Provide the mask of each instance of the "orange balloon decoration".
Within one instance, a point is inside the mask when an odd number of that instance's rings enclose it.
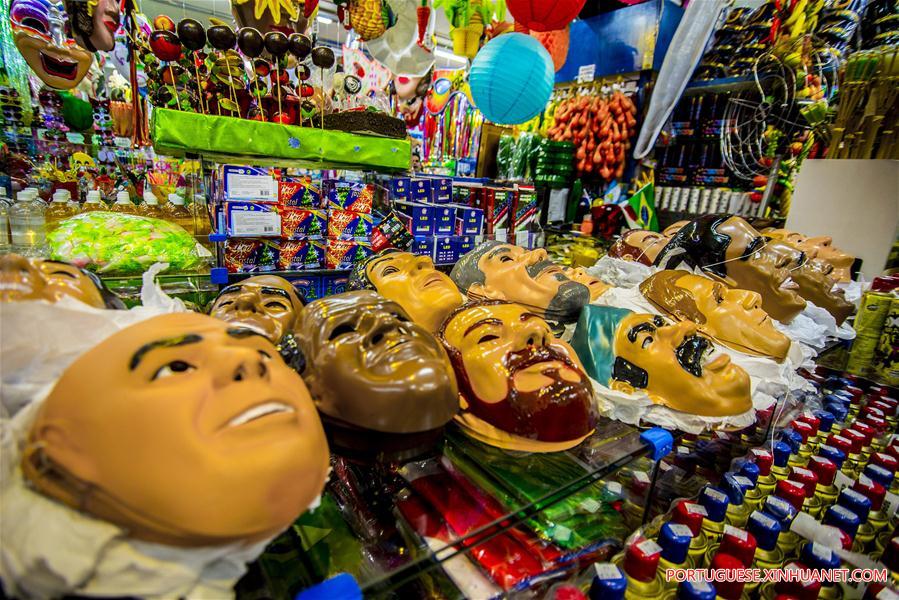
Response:
[[[562,29],[545,32],[531,31],[531,35],[539,41],[549,53],[552,59],[555,71],[558,72],[566,62],[570,40],[570,26],[566,26]]]
[[[507,0],[507,7],[514,20],[521,23],[530,30],[545,32],[562,29],[577,17],[585,4],[585,0]]]

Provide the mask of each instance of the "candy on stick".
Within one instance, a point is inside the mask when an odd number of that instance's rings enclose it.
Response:
[[[182,45],[193,53],[190,59],[193,65],[199,99],[200,110],[205,113],[206,111],[203,100],[204,93],[201,86],[201,79],[198,66],[198,58],[195,53],[205,47],[206,41],[206,33],[202,25],[194,19],[187,18],[180,21],[177,26],[177,35]]]

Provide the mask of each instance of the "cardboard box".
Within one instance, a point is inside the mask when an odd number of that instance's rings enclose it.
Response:
[[[322,277],[321,284],[321,297],[329,296],[345,292],[348,281],[348,277],[345,275],[326,275]]]
[[[451,206],[442,205],[440,206],[432,206],[433,222],[433,235],[452,235],[455,231],[455,208]]]
[[[480,241],[481,241],[480,236],[464,235],[454,236],[454,241],[456,245],[456,259],[457,261],[463,256],[475,248]]]
[[[367,214],[371,213],[375,190],[374,184],[336,180],[327,180],[323,184],[327,200],[327,208],[346,210]]]
[[[281,237],[281,217],[278,205],[265,203],[238,201],[240,202],[225,202],[224,207],[226,229],[227,235],[232,238],[243,237]]]
[[[489,187],[485,189],[485,195],[483,200],[484,220],[485,233],[489,235],[506,235],[510,224],[510,217],[515,191],[507,188]]]
[[[439,204],[444,204],[453,202],[453,182],[451,178],[432,177],[427,179],[429,179],[431,191],[430,192],[430,201]]]
[[[480,208],[473,208],[463,205],[452,205],[455,210],[455,225],[453,233],[457,235],[482,235],[484,224],[484,211]]]
[[[278,202],[283,206],[297,207],[315,209],[322,207],[322,198],[320,190],[307,181],[282,180],[278,182]]]
[[[366,242],[370,240],[373,224],[373,220],[370,214],[332,208],[328,210],[327,227],[327,238],[334,240],[340,240]]]
[[[454,236],[439,236],[434,238],[434,251],[432,258],[435,264],[450,264],[455,263],[458,259],[458,247]]]
[[[322,210],[287,207],[281,207],[281,239],[286,240],[294,240],[309,239],[320,240],[326,237],[328,220],[326,212]]]
[[[324,242],[319,240],[281,240],[279,244],[278,270],[285,271],[311,270],[324,268],[325,247]]]
[[[394,211],[402,221],[408,231],[414,236],[423,236],[432,235],[434,230],[434,222],[433,215],[434,207],[430,205],[416,202],[394,202]]]
[[[225,242],[224,255],[225,266],[230,273],[263,273],[277,270],[280,249],[278,242],[274,240],[252,239],[230,239]]]
[[[411,178],[392,178],[390,184],[391,199],[394,200],[409,201],[411,192]]]
[[[299,277],[287,277],[287,279],[294,287],[299,295],[306,304],[322,297],[322,278],[318,276],[301,276]]]
[[[540,216],[540,210],[538,196],[536,190],[532,187],[520,187],[514,197],[512,230],[516,232],[531,230],[531,225],[538,223]]]
[[[431,180],[424,178],[416,178],[411,180],[411,186],[410,190],[409,201],[414,202],[427,203],[431,203],[432,199]]]
[[[413,240],[410,252],[413,254],[424,256],[428,256],[433,258],[435,245],[433,237],[429,236],[417,237]]]
[[[370,256],[372,252],[370,244],[363,242],[328,239],[325,256],[325,268],[347,270],[353,268],[357,262],[361,261]]]
[[[277,183],[269,168],[262,168],[231,165],[223,165],[221,169],[222,191],[222,201],[244,201],[277,203]]]

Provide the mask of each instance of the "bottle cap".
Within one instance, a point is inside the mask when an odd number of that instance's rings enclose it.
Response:
[[[869,445],[876,435],[876,430],[869,425],[861,421],[857,420],[852,424],[852,429],[862,434],[865,438],[865,446]]]
[[[801,483],[788,480],[782,480],[777,482],[775,489],[775,495],[788,502],[795,508],[797,512],[801,511],[806,496],[804,487]]]
[[[811,470],[806,468],[794,466],[791,470],[790,476],[790,480],[801,484],[805,491],[805,497],[810,498],[814,496],[818,483],[818,476]]]
[[[896,405],[886,402],[883,400],[873,401],[869,406],[877,409],[882,411],[886,417],[890,417],[895,416],[896,410]]]
[[[782,581],[775,584],[775,590],[778,594],[775,598],[780,597],[798,600],[817,600],[820,593],[821,583],[813,578],[800,581]],[[797,562],[791,562],[783,570],[793,570],[808,569],[805,566]]]
[[[781,525],[775,518],[763,512],[757,510],[750,514],[747,523],[747,530],[755,537],[758,548],[768,551],[772,551],[776,546],[781,530]]]
[[[881,466],[874,464],[868,464],[863,471],[864,475],[888,489],[892,484],[894,477],[894,473]]]
[[[774,442],[772,449],[773,453],[773,465],[779,467],[786,467],[790,456],[792,452],[791,446],[782,441]]]
[[[885,418],[886,414],[883,410],[877,407],[872,404],[868,404],[861,409],[861,415],[867,416],[868,415],[872,415],[881,418]]]
[[[590,600],[622,600],[625,596],[626,587],[627,585],[625,576],[617,566],[611,563],[595,563],[593,567],[594,574],[589,593]]]
[[[864,391],[860,388],[854,385],[849,385],[844,387],[842,391],[847,393],[851,396],[852,400],[852,404],[857,404],[860,400],[864,394]]]
[[[705,581],[689,582],[691,581],[684,581],[678,586],[677,600],[716,600],[717,592],[713,584]]]
[[[122,205],[127,204],[132,204],[129,193],[125,190],[121,190],[117,192],[116,199],[116,204]]]
[[[733,473],[725,473],[718,485],[727,496],[730,504],[736,506],[742,506],[744,499],[744,487]],[[746,483],[750,483],[747,481],[741,477]]]
[[[742,529],[726,525],[719,548],[719,552],[731,555],[740,560],[744,567],[749,568],[754,560],[757,544],[756,540],[752,534]]]
[[[661,548],[655,541],[648,539],[644,539],[628,547],[626,551],[623,565],[625,573],[630,577],[636,580],[647,582],[652,581],[655,577],[661,553]]]
[[[759,476],[768,476],[774,459],[772,453],[765,449],[759,448],[751,449],[751,454],[754,459],[755,463],[759,468]]]
[[[883,452],[878,452],[871,455],[869,463],[880,466],[892,472],[899,470],[899,459]]]
[[[827,411],[823,410],[819,410],[814,412],[815,417],[819,419],[819,431],[824,432],[830,432],[832,428],[834,421],[834,415]]]
[[[866,438],[862,433],[851,428],[846,428],[841,431],[841,436],[850,442],[851,446],[850,454],[859,454],[866,443]]]
[[[842,435],[830,434],[827,439],[827,445],[831,446],[838,449],[848,456],[853,450],[853,443],[846,437]]]
[[[851,381],[843,377],[835,375],[831,375],[826,378],[825,382],[825,386],[829,389],[837,390],[852,384]]]
[[[700,491],[699,501],[708,513],[706,517],[710,520],[716,522],[723,522],[725,517],[729,502],[728,496],[722,491],[715,487],[707,485]]]
[[[147,189],[143,195],[143,202],[148,205],[153,206],[158,206],[158,198],[151,190]]]
[[[740,600],[745,583],[737,581],[723,581],[716,583],[716,587],[718,596],[726,600]],[[743,563],[735,557],[719,551],[712,560],[709,568],[713,570],[718,570],[731,571],[739,569],[745,569]]]
[[[871,502],[871,511],[880,511],[887,490],[880,484],[863,474],[859,476],[855,483],[852,485],[852,489],[866,496]]]
[[[671,563],[678,565],[684,563],[687,558],[690,545],[693,538],[692,530],[686,525],[668,522],[662,525],[658,538],[658,543],[662,549],[661,557]]]
[[[800,556],[800,561],[811,569],[839,569],[841,561],[838,555],[829,547],[817,542],[811,542],[805,544],[802,549]]]
[[[895,444],[896,443],[891,443],[885,450],[886,453],[889,454],[895,458],[899,459],[899,445]]]
[[[792,454],[796,454],[804,442],[803,441],[802,436],[791,428],[786,428],[781,431],[780,436],[781,440],[789,445]]]
[[[872,427],[876,432],[877,437],[881,436],[889,429],[889,425],[885,419],[871,414],[862,416],[862,422]]]
[[[781,531],[790,531],[790,526],[798,511],[791,503],[784,499],[776,496],[771,495],[766,498],[763,508],[764,512],[776,519],[781,524]]]
[[[100,192],[97,190],[89,190],[86,196],[86,203],[99,203],[101,199]]]
[[[821,423],[819,418],[815,414],[811,413],[804,413],[797,418],[797,421],[805,423],[809,425],[812,429],[812,436],[819,432]]]
[[[838,469],[841,468],[846,458],[846,454],[838,448],[824,444],[821,444],[818,449],[818,456],[822,458],[826,458],[834,463]]]
[[[66,203],[68,200],[64,189],[60,188],[53,193],[52,200],[53,203]]]
[[[823,521],[823,525],[830,525],[838,528],[851,537],[854,538],[861,523],[859,517],[852,511],[840,505],[835,505],[828,508],[825,514]]]
[[[681,501],[674,506],[672,517],[672,522],[685,525],[691,530],[694,537],[700,534],[704,518],[708,514],[704,506],[690,501]]]
[[[851,489],[843,489],[840,493],[837,500],[838,505],[843,506],[856,514],[862,523],[866,522],[872,506],[871,501],[866,496],[855,490]]]
[[[848,415],[848,409],[842,404],[835,402],[825,402],[824,406],[827,411],[834,415],[835,422],[839,423],[843,423],[846,419]]]
[[[746,460],[739,465],[738,473],[749,480],[754,488],[760,475],[760,469],[757,464],[748,460]]]
[[[836,394],[832,393],[824,394],[823,401],[825,403],[835,403],[845,407],[845,405],[849,403],[849,398]]]
[[[168,196],[168,201],[172,204],[178,206],[183,206],[184,202],[183,198],[177,194],[171,192]]]
[[[791,422],[790,426],[801,438],[803,444],[807,443],[809,438],[816,433],[816,429],[814,428],[808,423],[797,419]]]
[[[820,456],[812,456],[809,461],[808,466],[811,471],[816,475],[818,484],[825,486],[832,486],[838,468],[833,461]]]

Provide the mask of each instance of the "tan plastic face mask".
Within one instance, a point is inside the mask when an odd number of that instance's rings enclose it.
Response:
[[[462,304],[462,295],[449,276],[435,269],[430,257],[418,256],[404,252],[393,252],[374,259],[366,265],[366,274],[380,295],[399,304],[415,322],[432,332],[436,332],[445,317],[454,309]]]
[[[297,329],[297,341],[307,361],[303,376],[321,413],[354,426],[386,433],[414,433],[437,429],[452,419],[458,410],[458,392],[449,359],[432,334],[411,320],[399,305],[365,289],[315,300],[303,309]]]
[[[690,321],[659,323],[659,317],[647,314],[634,313],[625,317],[617,329],[614,341],[614,355],[645,371],[647,383],[643,388],[655,402],[686,413],[711,417],[731,416],[743,413],[752,408],[749,376],[743,369],[732,363],[727,355],[719,351],[708,354],[713,347],[708,339],[698,335],[698,326]],[[634,386],[615,379],[612,383],[612,388],[633,392]]]
[[[830,275],[838,282],[847,282],[851,280],[851,268],[855,258],[832,244],[832,238],[828,236],[808,237],[795,231],[784,229],[768,229],[763,233],[776,239],[786,242],[804,252],[811,259],[817,259],[829,264],[834,268]]]
[[[501,302],[486,302],[463,306],[447,318],[440,336],[453,362],[462,395],[469,412],[492,426],[515,435],[543,442],[581,441],[594,427],[591,411],[592,388],[573,350],[565,343],[555,338],[548,324],[538,315],[519,305]]]
[[[591,301],[595,300],[612,287],[603,281],[588,274],[583,267],[577,267],[575,268],[565,268],[564,272],[567,277],[572,280],[587,286],[590,291],[590,297]]]
[[[196,313],[179,313],[156,317],[120,331],[80,357],[68,368],[41,408],[32,427],[22,470],[40,492],[117,525],[136,538],[178,546],[214,545],[238,540],[257,541],[282,531],[320,495],[329,469],[329,453],[320,421],[301,378],[283,363],[272,344],[254,332]]]
[[[65,295],[97,308],[104,308],[104,301],[95,283],[79,268],[68,263],[37,258],[28,258],[15,254],[0,255],[0,302],[6,302],[26,300],[44,300],[55,303]]]
[[[780,256],[770,244],[756,241],[761,235],[743,219],[739,217],[732,217],[717,226],[717,233],[731,237],[725,255],[728,261],[726,267],[728,282],[731,287],[758,292],[762,298],[762,308],[773,318],[784,323],[788,323],[805,308],[805,300],[796,293],[795,286],[791,286],[788,281],[790,277],[790,264]],[[764,244],[749,256],[743,259],[748,247],[754,244]]]
[[[819,260],[809,260],[803,255],[802,251],[788,243],[779,241],[768,242],[772,253],[776,253],[780,261],[788,261],[791,277],[797,286],[798,295],[824,309],[832,315],[839,325],[854,312],[854,305],[846,301],[842,291],[834,288],[834,280],[829,276],[833,269],[831,265]]]
[[[628,230],[609,248],[608,256],[630,261],[635,261],[650,266],[652,265],[669,240],[663,234],[645,230]]]
[[[721,283],[705,277],[681,271],[666,270],[656,273],[642,283],[640,287],[642,293],[654,305],[673,319],[680,321],[691,321],[697,324],[701,332],[738,351],[769,357],[779,362],[783,361],[790,348],[790,339],[775,328],[771,319],[761,307],[761,296],[755,292],[727,287]]]
[[[249,278],[225,287],[216,299],[210,312],[210,316],[232,323],[250,328],[262,334],[273,343],[279,343],[285,334],[293,332],[302,305],[292,284],[283,278],[269,275],[264,275]]]

